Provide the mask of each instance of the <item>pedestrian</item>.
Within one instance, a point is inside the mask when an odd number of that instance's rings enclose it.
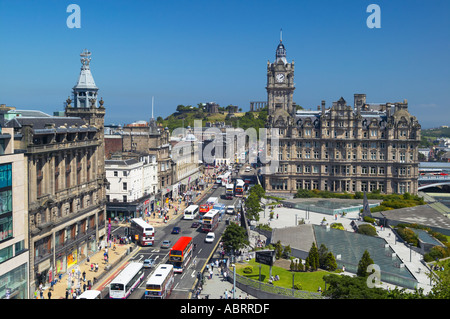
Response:
[[[49,289],[47,296],[48,294],[48,299],[52,299],[51,298],[52,295],[50,290]]]
[[[66,290],[65,295],[65,299],[69,299],[69,292],[70,291]]]
[[[83,277],[83,281],[86,281],[86,273],[84,270],[82,275]]]
[[[92,262],[90,266],[91,270],[92,272],[94,269],[94,265]]]
[[[99,271],[98,270],[98,265],[96,262],[95,267],[95,272]]]

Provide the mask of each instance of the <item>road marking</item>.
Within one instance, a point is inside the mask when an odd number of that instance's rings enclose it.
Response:
[[[195,269],[191,275],[192,278],[194,278],[196,273],[196,271]]]

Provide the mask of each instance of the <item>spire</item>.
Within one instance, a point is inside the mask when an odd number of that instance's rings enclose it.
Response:
[[[275,62],[277,62],[280,60],[284,62],[285,63],[287,63],[286,56],[286,50],[282,42],[282,29],[280,29],[280,42],[277,47],[276,54],[276,58]]]
[[[97,89],[97,88],[90,69],[91,53],[91,52],[86,49],[80,54],[81,60],[81,71],[76,86],[73,88],[92,89]]]
[[[98,87],[96,85],[91,72],[90,68],[91,56],[91,52],[86,49],[80,54],[80,60],[82,65],[81,68],[77,83],[73,88],[74,102],[74,106],[82,108],[97,107],[98,103],[97,98]]]

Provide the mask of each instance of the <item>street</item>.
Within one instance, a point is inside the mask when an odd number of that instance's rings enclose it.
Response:
[[[131,299],[142,299],[144,295],[146,282],[158,265],[168,261],[169,249],[161,248],[161,243],[165,240],[170,240],[172,245],[182,236],[187,236],[192,237],[196,248],[193,255],[193,259],[183,273],[175,275],[175,279],[174,288],[169,299],[186,299],[195,282],[197,274],[208,261],[222,234],[226,227],[226,220],[235,216],[224,214],[222,220],[217,228],[214,232],[216,236],[213,243],[205,243],[206,234],[200,228],[191,228],[192,223],[199,220],[199,216],[194,220],[184,220],[181,216],[177,216],[177,220],[169,225],[162,226],[157,228],[155,239],[155,245],[150,247],[141,247],[140,251],[129,261],[143,261],[150,258],[155,260],[155,264],[152,268],[146,269],[144,279],[128,298]],[[210,190],[208,194],[197,204],[202,205],[209,197],[218,197],[221,204],[238,206],[242,198],[238,197],[228,200],[224,198],[225,190],[225,186],[219,186],[218,188]],[[181,231],[179,234],[171,234],[173,227],[180,227]],[[124,230],[119,227],[114,230],[114,234],[121,234]],[[254,170],[247,175],[254,175]],[[240,171],[239,175],[244,178]]]

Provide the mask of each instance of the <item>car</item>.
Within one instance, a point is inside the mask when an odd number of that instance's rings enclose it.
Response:
[[[179,234],[181,230],[180,227],[173,227],[172,232],[170,233],[175,234]]]
[[[235,213],[235,209],[234,205],[229,205],[228,207],[227,205],[226,212],[228,214],[233,214]]]
[[[211,187],[214,189],[217,189],[219,186],[219,184],[215,184]]]
[[[152,268],[155,261],[154,259],[148,258],[150,259],[145,259],[143,263],[143,267],[146,268]]]
[[[213,242],[215,238],[215,234],[213,232],[209,232],[206,236],[205,238],[205,242],[210,243],[212,243]]]
[[[200,223],[198,222],[193,222],[191,226],[191,228],[198,228],[200,225]]]
[[[162,243],[161,248],[170,248],[171,246],[171,241],[169,240],[164,240]]]
[[[245,168],[245,172],[250,172],[251,170],[250,166],[248,166]]]

